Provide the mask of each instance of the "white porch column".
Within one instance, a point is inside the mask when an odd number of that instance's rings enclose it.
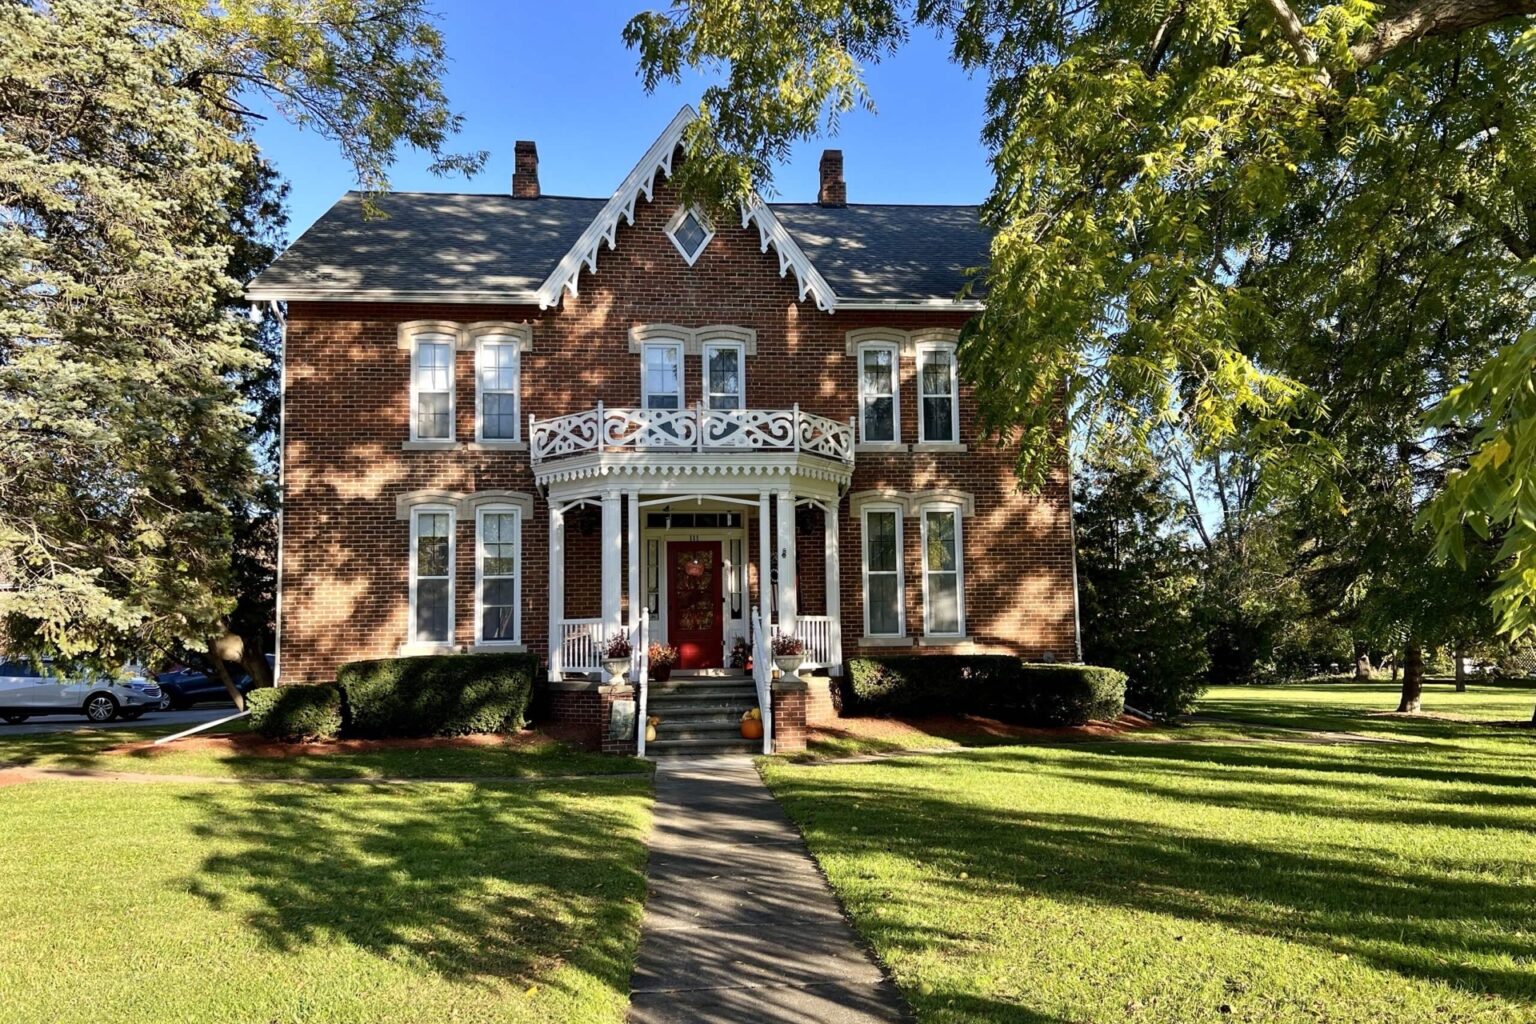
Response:
[[[771,598],[772,548],[770,542],[770,498],[767,492],[760,493],[758,518],[759,526],[759,615],[765,639],[771,637]]]
[[[840,602],[840,561],[837,502],[835,498],[824,506],[825,596],[826,611],[829,619],[830,659],[833,663],[829,671],[840,672],[842,660]]]
[[[604,642],[622,628],[621,612],[622,564],[621,493],[617,488],[603,491],[601,501],[601,608]]]
[[[548,595],[549,641],[548,654],[549,676],[552,682],[560,680],[564,675],[563,652],[565,604],[564,510],[551,502],[549,509],[548,572]]]
[[[795,497],[792,491],[784,490],[777,494],[778,564],[778,599],[780,632],[793,636],[796,627],[797,605],[795,514]]]
[[[628,546],[628,576],[629,627],[634,630],[638,625],[643,604],[640,511],[640,498],[639,491],[627,491],[627,527],[625,540]]]

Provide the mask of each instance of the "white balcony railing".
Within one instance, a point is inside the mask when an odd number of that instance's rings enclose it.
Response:
[[[532,463],[595,451],[731,451],[770,450],[812,454],[847,463],[853,463],[854,421],[845,423],[799,409],[798,404],[789,410],[711,409],[700,406],[681,410],[607,407],[600,403],[597,408],[543,420],[529,416],[530,451]]]
[[[575,673],[597,673],[600,669],[602,634],[602,619],[565,619],[561,621],[562,647],[561,671]]]
[[[833,668],[839,666],[841,650],[840,623],[828,616],[814,616],[800,615],[796,617],[794,634],[804,645],[804,668],[813,669]]]

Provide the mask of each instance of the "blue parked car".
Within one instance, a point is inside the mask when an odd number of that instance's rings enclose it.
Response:
[[[179,671],[164,673],[155,678],[161,689],[159,710],[181,710],[200,703],[229,701],[229,695],[220,679],[202,670],[184,669]],[[234,671],[231,676],[236,687],[243,696],[255,687],[255,682],[246,672]],[[273,655],[266,655],[269,671],[274,663]]]

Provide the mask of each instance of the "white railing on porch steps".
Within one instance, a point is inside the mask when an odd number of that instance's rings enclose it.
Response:
[[[771,682],[774,669],[768,631],[761,620],[759,611],[754,609],[752,614],[753,652],[753,676],[763,729],[763,754],[768,755],[773,753],[771,694]]]
[[[799,615],[796,619],[794,634],[804,645],[803,668],[839,670],[841,656],[840,623],[829,616],[813,616]]]
[[[562,621],[562,671],[572,673],[599,673],[602,650],[602,620],[598,618],[584,619],[567,619]]]
[[[648,711],[649,635],[649,609],[643,609],[638,622],[632,629],[630,638],[632,654],[632,678],[636,690],[637,726],[637,755],[643,758],[646,754],[646,738]]]

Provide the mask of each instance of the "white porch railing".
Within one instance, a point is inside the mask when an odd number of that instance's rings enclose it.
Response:
[[[763,729],[763,754],[768,755],[773,754],[773,730],[771,700],[771,682],[774,668],[768,631],[764,627],[758,610],[754,609],[752,614],[753,652],[753,676]]]
[[[648,711],[649,631],[649,609],[643,609],[638,622],[631,631],[632,676],[636,690],[637,724],[637,755],[643,758],[646,754],[646,738]]]
[[[562,671],[572,673],[595,673],[600,671],[602,648],[602,620],[598,618],[585,619],[567,619],[562,621]]]
[[[854,458],[854,421],[842,422],[801,410],[797,404],[789,410],[709,409],[701,405],[681,410],[607,407],[601,403],[594,409],[543,420],[529,416],[530,455],[532,463],[594,451],[723,451],[762,450],[804,452],[851,464]]]
[[[812,616],[800,615],[796,617],[794,635],[804,644],[803,667],[814,669],[833,669],[834,673],[840,670],[841,649],[840,634],[840,623],[829,616]]]

